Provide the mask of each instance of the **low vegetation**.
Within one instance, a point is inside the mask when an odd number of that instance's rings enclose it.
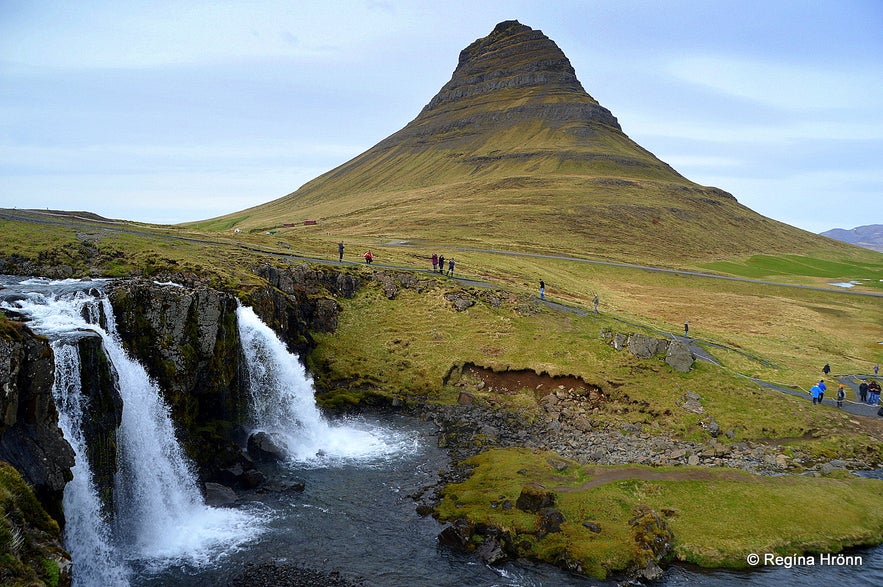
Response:
[[[549,453],[512,449],[488,451],[466,461],[474,471],[467,481],[447,486],[438,510],[442,521],[465,519],[471,524],[495,527],[518,555],[561,563],[600,579],[643,566],[648,552],[641,546],[649,540],[672,541],[666,557],[707,567],[747,568],[750,553],[770,553],[786,556],[802,553],[834,553],[851,546],[883,542],[883,513],[878,506],[881,481],[839,475],[821,478],[799,477],[761,477],[734,470],[691,467],[665,468],[580,466]],[[564,520],[557,531],[543,530],[542,515],[515,506],[526,484],[550,493]],[[663,521],[653,530],[662,536],[642,535],[647,530],[634,523],[644,512],[655,512]],[[476,535],[471,546],[477,548],[483,539]]]
[[[58,525],[43,509],[32,491],[14,468],[7,463],[0,461],[0,585],[46,585],[52,587],[58,585],[60,576],[59,561],[67,561],[67,555],[58,548],[61,533]]]

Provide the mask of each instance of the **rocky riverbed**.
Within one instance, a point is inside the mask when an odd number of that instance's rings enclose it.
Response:
[[[495,407],[474,404],[468,394],[461,394],[461,404],[448,406],[426,405],[420,407],[421,417],[431,419],[439,428],[439,445],[450,451],[454,463],[489,448],[518,446],[533,449],[554,451],[561,456],[581,463],[606,465],[639,464],[653,466],[698,466],[735,468],[762,475],[777,475],[796,472],[813,475],[827,474],[835,469],[862,470],[873,468],[878,465],[853,459],[818,460],[798,452],[792,457],[785,453],[781,444],[775,441],[737,441],[734,431],[722,430],[712,416],[702,421],[708,438],[703,441],[686,441],[664,432],[656,433],[644,431],[637,425],[617,422],[608,417],[595,394],[561,385],[539,401],[544,411],[533,419]],[[700,395],[689,392],[678,402],[682,410],[701,411]]]

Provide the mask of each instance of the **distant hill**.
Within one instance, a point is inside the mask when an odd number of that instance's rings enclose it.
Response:
[[[883,253],[883,225],[876,224],[857,227],[849,230],[837,228],[821,233],[821,235],[840,241],[852,244]]]
[[[617,119],[584,90],[565,54],[545,34],[513,20],[499,23],[489,35],[470,44],[461,53],[452,78],[409,124],[367,151],[277,200],[195,225],[205,229],[267,230],[273,228],[296,230],[309,218],[324,236],[419,241],[582,255],[664,263],[765,253],[803,253],[846,246],[755,213],[726,191],[693,183],[624,134]]]

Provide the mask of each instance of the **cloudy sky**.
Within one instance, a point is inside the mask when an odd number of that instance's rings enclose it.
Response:
[[[112,217],[166,224],[208,218],[276,199],[371,147],[409,122],[452,75],[460,51],[504,20],[515,19],[550,36],[567,55],[586,91],[617,116],[626,134],[695,182],[720,187],[759,213],[813,232],[883,223],[883,3],[879,0],[579,0],[517,1],[277,0],[98,1],[0,0],[0,207],[86,210]]]

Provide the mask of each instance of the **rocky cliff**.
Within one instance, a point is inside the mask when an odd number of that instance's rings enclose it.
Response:
[[[169,405],[185,451],[198,466],[202,480],[218,481],[231,485],[251,485],[256,481],[251,477],[245,478],[254,465],[242,450],[249,401],[236,315],[239,302],[233,294],[217,290],[199,281],[181,276],[169,276],[169,281],[159,282],[142,279],[123,280],[107,286],[118,331],[126,349],[143,364],[150,375],[159,385]],[[240,293],[242,304],[252,307],[258,316],[279,334],[293,353],[304,354],[312,348],[311,331],[329,332],[335,329],[340,308],[334,297],[353,295],[359,281],[349,274],[328,268],[316,269],[306,265],[280,268],[265,264],[254,271],[266,280],[265,285]]]
[[[63,520],[61,502],[65,484],[72,478],[70,470],[74,464],[74,454],[58,426],[58,416],[52,394],[54,375],[54,356],[47,340],[36,335],[24,325],[4,320],[6,326],[0,338],[0,384],[3,390],[0,399],[0,459],[11,463],[31,486],[45,508],[57,520]]]
[[[8,321],[0,315],[0,554],[0,584],[43,584],[70,585],[71,559],[62,546],[60,526],[63,522],[62,497],[65,484],[72,478],[70,470],[74,463],[74,454],[58,426],[58,416],[52,396],[54,361],[48,342],[23,325]]]

